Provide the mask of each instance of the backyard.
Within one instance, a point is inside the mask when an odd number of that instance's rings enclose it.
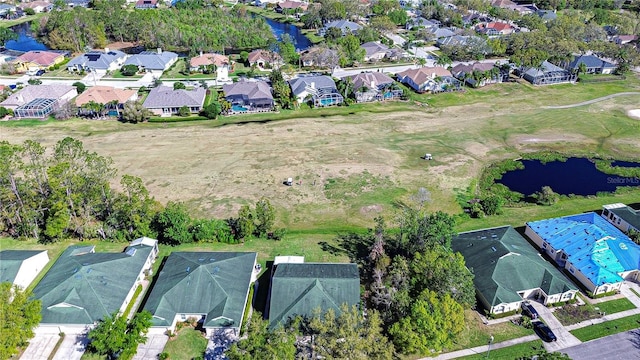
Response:
[[[564,305],[564,306],[555,310],[554,313],[555,317],[565,326],[574,324],[591,319],[599,318],[607,314],[611,314],[633,309],[635,308],[634,304],[626,298],[620,298],[599,303],[595,305],[585,302],[585,305],[580,306],[571,304]]]

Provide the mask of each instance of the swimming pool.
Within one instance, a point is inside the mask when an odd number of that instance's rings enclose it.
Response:
[[[232,110],[236,112],[246,112],[248,109],[249,108],[238,105],[232,105]]]

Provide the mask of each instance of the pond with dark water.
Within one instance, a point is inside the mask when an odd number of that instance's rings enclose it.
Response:
[[[294,25],[285,23],[278,22],[274,20],[265,17],[264,19],[271,28],[273,33],[280,42],[284,33],[289,34],[294,43],[296,50],[305,50],[313,45],[313,44],[302,32],[299,28]]]
[[[35,38],[31,32],[30,21],[10,27],[14,32],[18,34],[18,39],[14,40],[6,41],[5,48],[12,50],[22,51],[25,52],[35,50],[47,50],[48,48],[46,45]]]
[[[528,196],[541,190],[542,186],[550,186],[554,192],[563,195],[573,194],[582,196],[595,195],[599,192],[614,192],[619,186],[640,186],[640,179],[609,174],[604,173],[597,169],[594,162],[586,158],[569,158],[566,162],[556,161],[544,163],[538,160],[523,160],[524,169],[513,170],[505,173],[501,179],[495,182],[503,184],[511,190]],[[622,167],[640,167],[640,163],[615,161],[611,165]]]

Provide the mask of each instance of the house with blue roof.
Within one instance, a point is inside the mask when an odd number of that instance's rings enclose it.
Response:
[[[565,269],[571,274],[590,292],[594,295],[620,290],[621,285],[625,280],[637,281],[640,267],[640,246],[637,245],[618,228],[599,215],[593,212],[526,223],[525,233],[541,250],[549,255],[557,264]]]
[[[572,61],[568,65],[567,70],[574,72],[579,71],[581,64],[584,64],[586,73],[589,74],[611,74],[616,69],[616,65],[609,62],[601,59],[594,55],[580,55],[574,57]]]
[[[168,51],[163,51],[158,48],[157,51],[144,51],[138,54],[132,56],[125,61],[124,65],[136,65],[141,70],[148,72],[163,72],[169,69],[178,59],[178,54]]]

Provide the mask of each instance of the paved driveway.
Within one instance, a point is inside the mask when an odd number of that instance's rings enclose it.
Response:
[[[83,334],[79,335],[67,334],[64,339],[64,340],[52,360],[80,360],[86,349],[86,346],[88,342],[87,336]]]
[[[549,308],[535,301],[530,302],[537,311],[539,315],[554,333],[557,338],[557,342],[543,343],[547,351],[555,351],[580,344],[581,342],[566,329],[555,317]]]
[[[133,358],[133,360],[138,360],[157,359],[159,354],[163,352],[165,346],[168,340],[168,336],[161,334],[150,334],[145,344],[139,344],[136,355]]]
[[[55,346],[59,339],[59,335],[55,334],[37,334],[29,341],[29,345],[22,355],[20,359],[29,360],[47,360],[50,354],[53,350]]]
[[[620,333],[584,343],[580,345],[562,350],[561,352],[569,355],[572,359],[589,360],[636,360],[640,359],[640,329]]]

